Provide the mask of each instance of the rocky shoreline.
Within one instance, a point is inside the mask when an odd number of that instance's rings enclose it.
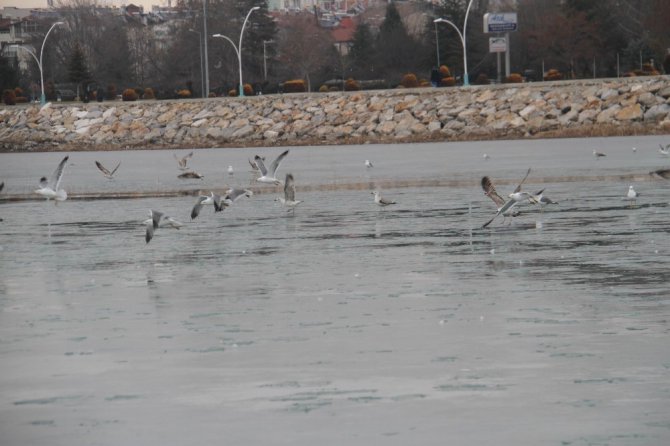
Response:
[[[238,98],[194,99],[190,100],[53,104],[6,107],[0,109],[0,151],[56,151],[268,146],[345,144],[556,137],[662,134],[670,132],[670,76],[646,77],[584,81],[567,81],[435,89],[431,88],[273,95]]]

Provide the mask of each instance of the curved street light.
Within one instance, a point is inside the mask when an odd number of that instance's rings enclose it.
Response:
[[[244,96],[244,90],[242,72],[242,61],[241,56],[243,33],[248,20],[252,12],[260,9],[259,5],[250,9],[247,14],[243,23],[240,33],[239,42],[237,46],[235,44],[230,38],[224,35],[216,33],[212,37],[224,38],[230,42],[234,49],[238,58],[239,70],[239,96]]]
[[[35,60],[37,64],[40,71],[41,83],[41,91],[40,104],[43,105],[46,103],[46,99],[44,89],[43,69],[42,60],[45,43],[48,36],[55,26],[60,25],[64,25],[64,22],[54,22],[46,34],[44,38],[40,52],[39,60],[35,53],[27,47],[20,45],[15,45],[16,48],[22,49],[30,54]]]
[[[468,71],[467,66],[466,39],[466,33],[468,17],[473,1],[474,0],[470,0],[466,12],[463,27],[463,31],[462,33],[456,25],[452,22],[446,19],[442,18],[438,18],[434,20],[434,24],[441,23],[445,23],[451,26],[455,29],[458,34],[462,44],[463,50],[464,76],[463,78],[465,87],[469,85]]]

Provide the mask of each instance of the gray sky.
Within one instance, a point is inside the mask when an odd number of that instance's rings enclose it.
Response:
[[[163,5],[167,4],[167,0],[99,0],[99,4],[110,4],[118,6],[131,3],[137,5],[143,5],[146,11],[150,11],[152,5]],[[7,6],[12,6],[22,8],[47,8],[47,0],[0,0],[0,8]],[[54,0],[55,4],[58,0]]]

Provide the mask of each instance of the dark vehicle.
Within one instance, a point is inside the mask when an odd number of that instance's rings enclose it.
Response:
[[[60,90],[56,90],[56,94],[58,102],[59,101],[71,101],[75,100],[76,96],[75,92],[71,90],[63,89],[58,89]]]

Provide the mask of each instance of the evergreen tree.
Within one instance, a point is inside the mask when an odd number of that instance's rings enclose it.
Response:
[[[376,78],[374,61],[375,53],[375,46],[374,37],[368,23],[362,22],[357,27],[353,37],[353,43],[349,55],[351,70],[354,77],[358,79],[372,79]]]
[[[79,43],[76,43],[72,52],[68,66],[68,79],[72,82],[77,84],[77,92],[79,97],[79,88],[83,82],[90,80],[91,76],[88,70],[84,53]]]
[[[391,3],[387,6],[385,18],[380,28],[376,43],[377,55],[377,63],[381,71],[380,76],[387,79],[392,83],[398,82],[403,74],[411,71],[417,69],[417,44],[409,35],[402,20],[395,3]]]
[[[13,67],[8,58],[0,56],[0,92],[6,89],[11,89],[15,88],[18,84],[18,75],[17,70]]]

